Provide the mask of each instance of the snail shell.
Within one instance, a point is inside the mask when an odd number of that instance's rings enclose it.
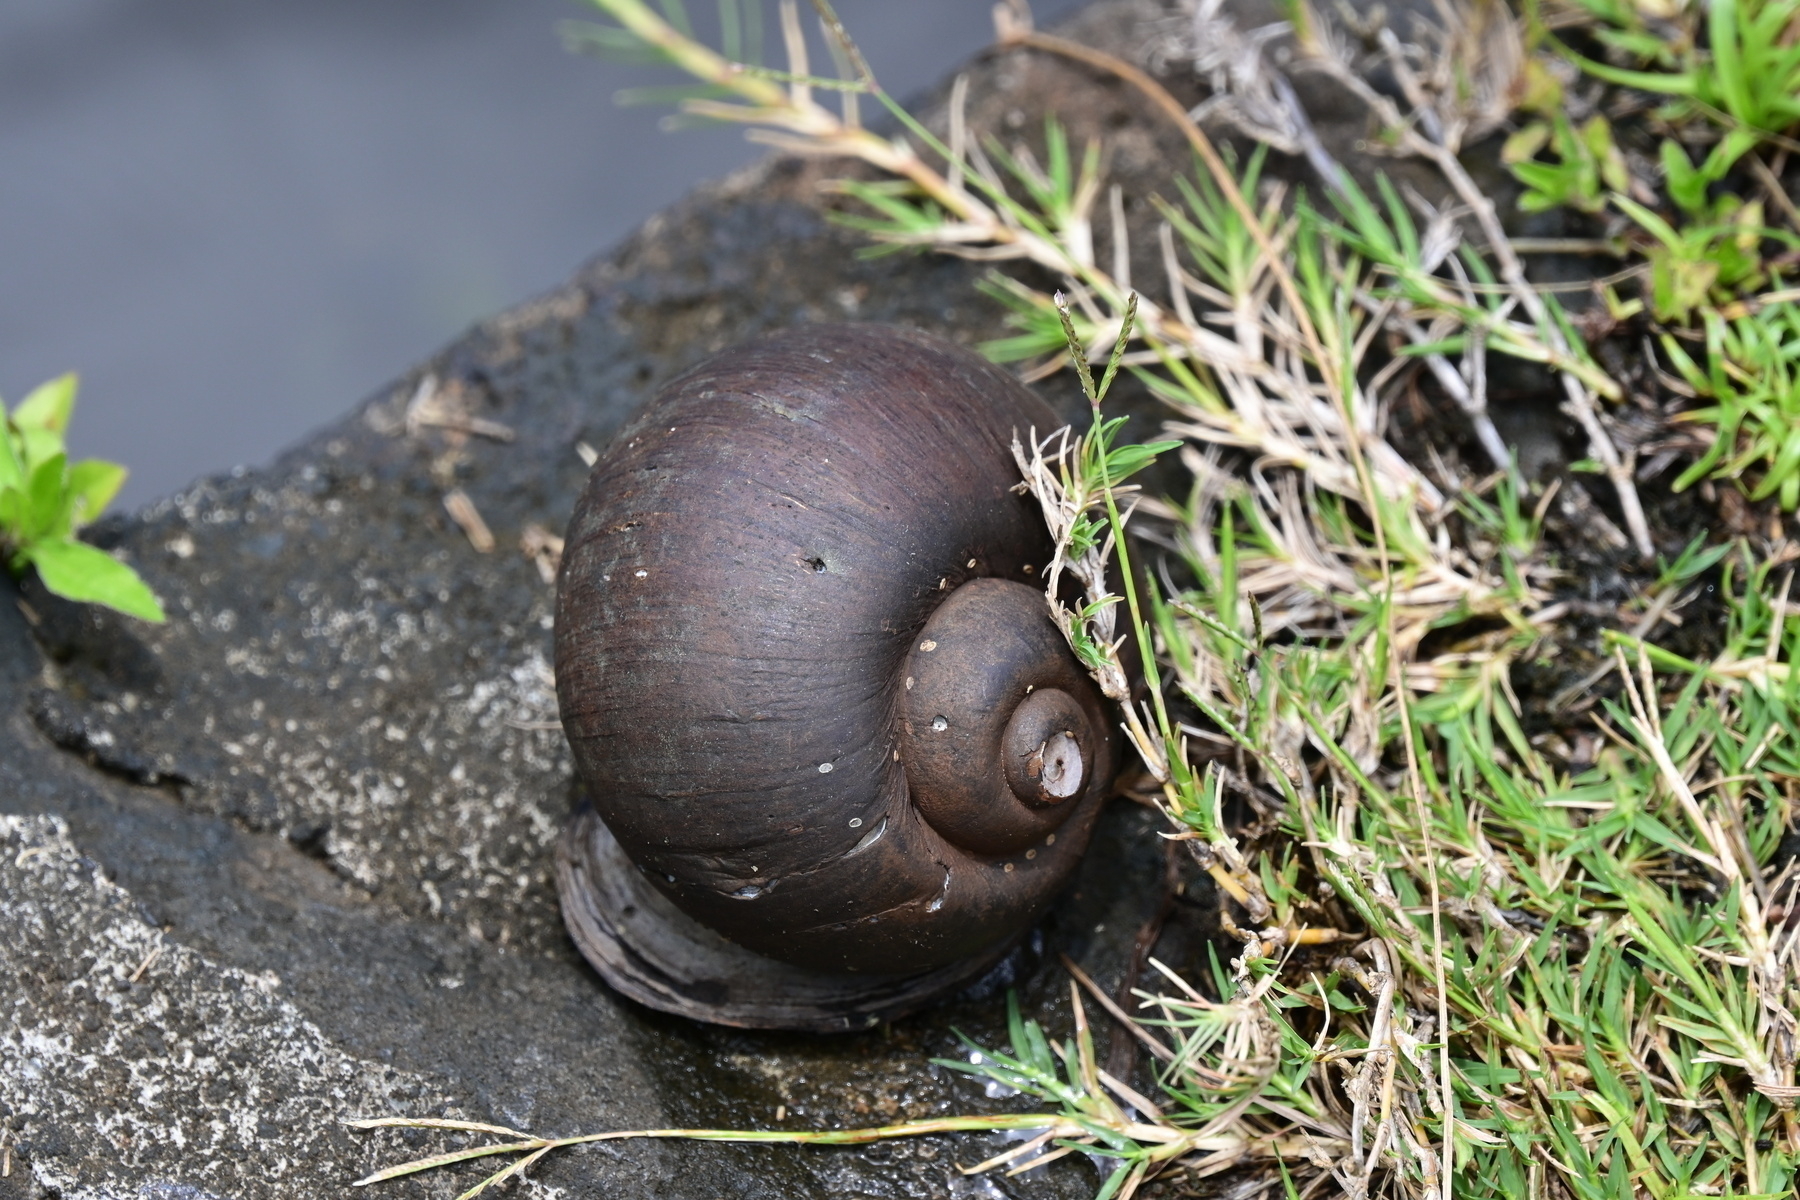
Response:
[[[1115,768],[1115,735],[1103,700],[1048,617],[1039,576],[1053,549],[1033,504],[1019,494],[1010,442],[1061,423],[1012,377],[965,350],[929,336],[869,326],[813,326],[724,352],[669,384],[596,465],[568,529],[558,590],[555,661],[561,717],[598,823],[584,816],[558,870],[566,916],[585,952],[612,979],[593,943],[596,874],[619,870],[611,844],[680,912],[734,944],[807,973],[963,978],[958,964],[989,962],[1018,939],[1070,875],[1085,848]]]

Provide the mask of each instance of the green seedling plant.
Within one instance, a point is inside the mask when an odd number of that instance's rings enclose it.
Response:
[[[1800,120],[1800,39],[1793,33],[1800,11],[1797,0],[1714,0],[1704,5],[1685,5],[1678,37],[1650,28],[1637,6],[1612,0],[1578,0],[1602,22],[1597,34],[1603,42],[1659,69],[1631,71],[1565,51],[1585,72],[1608,82],[1675,98],[1673,118],[1690,112],[1714,122],[1724,130],[1708,170],[1722,177],[1725,169],[1760,142],[1780,135]]]
[[[1472,554],[1493,564],[1505,581],[1504,593],[1513,599],[1518,612],[1531,607],[1534,583],[1542,583],[1540,544],[1543,521],[1543,506],[1528,507],[1528,491],[1516,472],[1502,472],[1494,479],[1491,498],[1475,487],[1464,491],[1455,502],[1470,527],[1467,543]]]
[[[1714,196],[1713,188],[1724,181],[1733,163],[1722,161],[1716,148],[1696,166],[1681,143],[1672,138],[1665,138],[1660,143],[1659,154],[1664,174],[1664,182],[1671,201],[1692,220],[1714,223],[1730,218],[1741,203],[1740,198],[1726,194]]]
[[[1762,247],[1771,238],[1794,244],[1800,243],[1792,234],[1764,226],[1760,201],[1730,204],[1729,219],[1717,223],[1673,225],[1652,210],[1622,194],[1614,194],[1612,202],[1654,240],[1646,254],[1650,270],[1650,312],[1660,321],[1687,324],[1694,316],[1765,282]]]
[[[1678,339],[1664,335],[1663,351],[1695,393],[1712,403],[1686,413],[1688,419],[1717,427],[1713,445],[1675,481],[1676,490],[1684,489],[1703,477],[1736,480],[1750,476],[1749,496],[1756,501],[1775,495],[1784,510],[1793,511],[1800,502],[1800,307],[1787,302],[1731,321],[1715,313],[1705,317],[1705,354],[1698,361]]]
[[[1621,320],[1641,305],[1672,334],[1661,339],[1673,372],[1704,402],[1684,419],[1715,427],[1710,447],[1675,483],[1678,491],[1705,477],[1735,481],[1761,466],[1749,489],[1757,500],[1773,495],[1790,511],[1800,499],[1785,452],[1792,435],[1784,390],[1788,373],[1780,349],[1792,330],[1774,259],[1791,259],[1800,241],[1800,217],[1777,174],[1795,144],[1790,135],[1800,120],[1800,0],[1726,0],[1705,4],[1626,0],[1578,0],[1591,19],[1584,29],[1609,52],[1607,62],[1577,52],[1549,33],[1535,4],[1527,4],[1527,16],[1540,42],[1590,77],[1618,87],[1670,98],[1654,122],[1666,204],[1655,203],[1645,180],[1609,181],[1608,204],[1636,226],[1629,250],[1642,256],[1643,298],[1618,307]],[[1525,78],[1543,83],[1528,89],[1528,104],[1554,124],[1567,99],[1542,62],[1534,60]],[[1519,162],[1514,172],[1533,189],[1523,203],[1530,207],[1549,197],[1543,163]],[[1708,359],[1698,362],[1681,343],[1682,327],[1701,329]],[[1547,138],[1528,125],[1513,138],[1532,152]],[[1564,187],[1563,203],[1591,212],[1588,195]]]
[[[1529,123],[1507,139],[1502,151],[1502,159],[1527,190],[1518,200],[1519,208],[1534,213],[1565,207],[1596,214],[1606,207],[1608,191],[1624,191],[1630,184],[1626,163],[1614,140],[1610,123],[1598,113],[1576,127],[1560,109],[1544,120]]]
[[[1604,210],[1607,192],[1625,190],[1630,184],[1627,165],[1605,116],[1595,112],[1578,126],[1565,111],[1565,90],[1561,81],[1537,58],[1528,59],[1521,73],[1519,111],[1533,116],[1507,138],[1501,149],[1501,160],[1527,189],[1518,202],[1521,210],[1537,212],[1566,206],[1588,214]]]
[[[1687,324],[1699,313],[1766,284],[1765,250],[1770,241],[1791,248],[1800,242],[1792,232],[1766,225],[1762,201],[1743,199],[1727,191],[1714,195],[1713,186],[1723,181],[1729,163],[1721,165],[1715,152],[1696,168],[1678,142],[1666,138],[1660,145],[1668,196],[1682,215],[1676,224],[1620,192],[1611,197],[1613,204],[1653,240],[1646,253],[1650,269],[1650,311],[1660,321]]]
[[[75,601],[95,603],[147,621],[162,622],[165,614],[152,591],[130,567],[76,537],[79,530],[99,517],[121,487],[128,473],[122,465],[98,460],[69,461],[64,438],[76,397],[76,378],[71,373],[36,388],[10,413],[0,404],[0,555],[14,576],[32,567],[48,591]]]
[[[1659,219],[1645,220],[1644,194],[1622,200],[1617,194],[1633,190],[1615,178],[1606,182],[1619,208],[1662,244],[1653,256],[1689,264],[1686,294],[1700,297],[1685,305],[1665,306],[1666,320],[1685,319],[1707,291],[1690,278],[1715,259],[1720,278],[1712,282],[1723,289],[1753,279],[1762,223],[1760,207],[1752,214],[1727,185],[1733,170],[1769,145],[1788,144],[1784,134],[1800,120],[1800,37],[1795,36],[1800,7],[1796,0],[1728,0],[1706,4],[1641,5],[1613,0],[1578,0],[1593,19],[1589,31],[1604,45],[1640,67],[1629,69],[1585,56],[1548,37],[1535,5],[1528,5],[1529,17],[1546,44],[1589,76],[1618,86],[1677,98],[1659,114],[1666,132],[1657,148],[1669,198],[1695,229],[1671,229]],[[1538,90],[1545,114],[1552,122],[1564,111],[1560,85]],[[1546,140],[1538,121],[1513,136],[1522,148],[1534,150]],[[1538,164],[1520,161],[1513,172],[1534,188]],[[1597,212],[1586,192],[1570,191],[1565,204]],[[1683,143],[1683,137],[1710,145],[1696,165]],[[1543,194],[1540,188],[1524,205],[1536,208]]]

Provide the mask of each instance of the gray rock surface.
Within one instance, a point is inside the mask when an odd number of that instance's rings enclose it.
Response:
[[[347,1054],[283,995],[276,972],[251,973],[186,947],[146,920],[138,904],[73,845],[64,819],[43,815],[0,817],[0,899],[11,935],[0,945],[0,963],[10,979],[70,984],[56,1005],[18,994],[0,1038],[0,1099],[44,1132],[28,1143],[37,1184],[65,1195],[82,1195],[120,1159],[208,1194],[236,1194],[252,1172],[277,1187],[312,1175],[319,1136],[341,1112],[386,1111],[448,1099],[427,1077]]]
[[[336,1197],[368,1170],[458,1145],[461,1135],[347,1131],[345,1116],[447,1115],[553,1134],[682,1125],[828,1127],[1018,1105],[928,1061],[964,1053],[951,1027],[999,1043],[1008,985],[1054,1030],[1068,1028],[1063,951],[1113,980],[1163,876],[1149,813],[1113,811],[1082,877],[1028,946],[976,989],[922,1016],[854,1038],[752,1035],[697,1026],[641,1009],[608,993],[566,941],[551,885],[549,848],[576,794],[549,678],[551,589],[518,543],[532,526],[559,533],[585,474],[576,444],[598,446],[663,380],[722,345],[794,322],[859,318],[923,326],[968,342],[1000,332],[997,310],[974,289],[981,267],[936,257],[858,259],[859,238],[827,222],[822,166],[775,160],[675,207],[556,293],[491,320],[264,471],[212,479],[93,532],[152,582],[172,619],[155,628],[0,583],[0,1197]],[[1081,1196],[1096,1186],[1095,1168],[1077,1156],[1018,1180],[966,1179],[955,1170],[1003,1143],[971,1137],[833,1150],[641,1142],[559,1153],[535,1167],[523,1191],[548,1197]],[[971,117],[1010,136],[1051,106],[1084,131],[1115,131],[1114,174],[1159,172],[1181,150],[1169,131],[1131,126],[1132,99],[1113,84],[1039,55],[999,55],[977,68]],[[1157,5],[1125,2],[1089,11],[1083,36],[1113,43],[1139,36]],[[369,1194],[452,1196],[481,1177],[471,1166],[378,1186]],[[483,554],[445,514],[450,490],[464,492],[498,540]],[[445,427],[470,417],[505,426],[505,440]]]

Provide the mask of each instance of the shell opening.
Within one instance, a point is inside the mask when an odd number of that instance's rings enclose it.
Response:
[[[1085,764],[1077,741],[1072,731],[1062,731],[1050,738],[1028,759],[1027,772],[1036,774],[1043,793],[1058,800],[1066,799],[1077,794],[1085,781]]]
[[[1076,700],[1056,687],[1033,690],[1019,704],[1007,726],[1003,740],[1007,779],[1013,794],[1026,804],[1039,807],[1059,805],[1081,794],[1090,777],[1089,757],[1093,733]]]

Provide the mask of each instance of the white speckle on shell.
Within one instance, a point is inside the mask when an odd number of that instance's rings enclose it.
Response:
[[[919,647],[922,652],[933,652],[937,647],[938,643],[934,640],[927,639],[921,642]]]
[[[834,768],[834,764],[830,762],[825,762],[818,765],[818,772],[821,774],[828,774],[832,772]]]
[[[863,820],[860,818],[851,818],[848,823],[849,827],[853,829],[860,828],[863,824]]]

